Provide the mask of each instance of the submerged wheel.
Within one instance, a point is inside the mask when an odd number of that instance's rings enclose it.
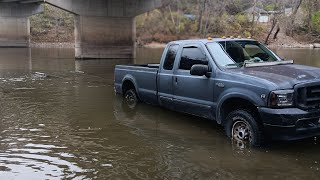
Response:
[[[227,116],[225,129],[226,131],[227,136],[231,138],[234,141],[241,144],[246,144],[250,146],[255,146],[257,147],[263,145],[264,140],[263,136],[262,127],[254,116],[245,110],[236,110],[234,111],[233,111]]]
[[[252,129],[250,125],[245,122],[245,120],[241,119],[242,120],[238,120],[235,122],[233,124],[232,131],[231,129],[232,137],[233,139],[237,139],[238,140],[251,142],[252,140]]]
[[[137,96],[136,91],[134,89],[130,89],[126,91],[125,91],[124,95],[124,99],[126,104],[130,109],[134,109],[136,106],[139,100]]]

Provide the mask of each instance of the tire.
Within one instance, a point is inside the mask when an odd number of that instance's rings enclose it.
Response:
[[[229,113],[226,119],[225,129],[227,136],[238,143],[241,142],[240,144],[248,144],[249,146],[258,147],[262,146],[264,143],[264,138],[263,129],[262,125],[258,122],[258,118],[250,113],[246,110],[238,109],[240,110],[231,111],[233,112]]]
[[[128,89],[130,90],[126,90],[124,94],[124,102],[128,108],[133,109],[134,109],[139,101],[136,91],[133,89]]]

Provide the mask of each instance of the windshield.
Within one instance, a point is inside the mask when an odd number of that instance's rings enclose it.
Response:
[[[250,63],[254,63],[269,62],[280,61],[280,59],[271,51],[257,41],[246,41],[223,41],[216,43],[208,43],[207,46],[209,50],[213,57],[219,65],[226,67],[241,67],[245,64]]]

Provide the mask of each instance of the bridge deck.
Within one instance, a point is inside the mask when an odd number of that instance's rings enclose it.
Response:
[[[36,3],[41,3],[45,1],[46,0],[0,0],[0,3],[19,3],[23,4]]]

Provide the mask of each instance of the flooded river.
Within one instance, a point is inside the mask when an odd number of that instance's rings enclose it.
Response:
[[[210,121],[170,111],[157,107],[141,104],[134,110],[129,110],[121,105],[122,98],[114,94],[113,87],[113,70],[115,64],[158,62],[162,52],[162,49],[137,49],[137,58],[134,62],[127,60],[100,60],[74,61],[74,49],[0,49],[0,179],[135,179],[281,179],[320,179],[320,139],[314,138],[301,141],[289,142],[276,142],[266,147],[259,149],[249,149],[241,150],[229,141],[221,127]],[[295,59],[297,63],[320,67],[320,50],[292,49],[277,49],[276,53],[287,59]]]

